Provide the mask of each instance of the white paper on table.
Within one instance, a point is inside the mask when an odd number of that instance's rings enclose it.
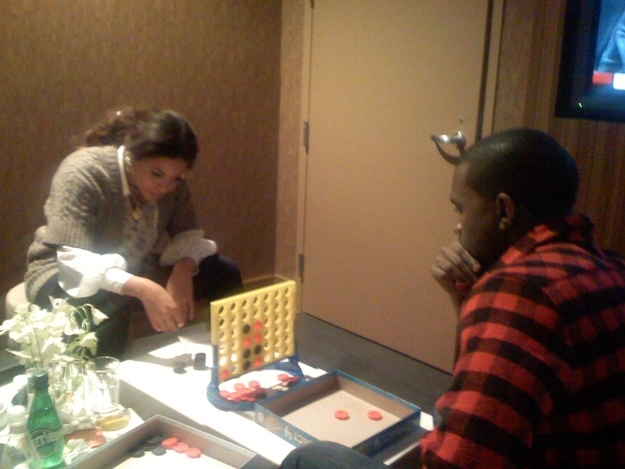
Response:
[[[212,345],[210,341],[210,334],[206,331],[193,331],[187,333],[183,335],[178,336],[179,341],[186,347],[194,353],[205,353],[212,352]]]
[[[183,356],[194,356],[199,353],[205,353],[207,367],[212,363],[212,346],[206,332],[196,332],[178,336],[178,341],[150,352],[147,354],[156,358],[168,360]]]

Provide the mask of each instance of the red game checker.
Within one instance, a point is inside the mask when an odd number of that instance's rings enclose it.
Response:
[[[169,450],[169,449],[173,449],[176,444],[178,443],[178,439],[174,437],[170,438],[168,438],[162,441],[161,445],[165,448]]]
[[[186,453],[187,450],[188,452],[189,446],[187,443],[179,442],[175,444],[173,448],[175,452],[180,453]]]
[[[198,458],[201,456],[201,452],[198,448],[192,447],[190,447],[186,452],[185,454],[190,458]]]

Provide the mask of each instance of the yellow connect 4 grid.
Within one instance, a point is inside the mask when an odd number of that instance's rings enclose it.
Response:
[[[270,286],[211,302],[211,342],[218,358],[219,383],[289,357],[295,354],[295,345],[294,328],[296,297],[296,282],[289,280]]]

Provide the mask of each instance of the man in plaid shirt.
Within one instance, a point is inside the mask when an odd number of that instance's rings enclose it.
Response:
[[[498,133],[473,145],[456,161],[450,199],[459,213],[458,240],[442,250],[432,268],[432,275],[449,294],[459,314],[456,360],[450,389],[436,403],[442,421],[421,440],[418,454],[413,454],[415,467],[440,468],[538,468],[625,467],[625,261],[598,249],[592,238],[593,225],[585,216],[572,214],[578,183],[577,167],[568,153],[548,135],[531,129],[514,129]],[[283,468],[378,468],[384,466],[339,445],[323,442],[294,450],[283,463]]]

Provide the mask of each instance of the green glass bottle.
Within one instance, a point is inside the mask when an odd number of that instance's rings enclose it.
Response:
[[[34,390],[34,394],[27,423],[27,434],[33,458],[31,466],[37,469],[50,469],[64,466],[63,452],[64,448],[64,436],[62,430],[62,423],[59,417],[55,406],[48,392],[48,373],[42,370],[36,370],[30,375],[29,382]]]

